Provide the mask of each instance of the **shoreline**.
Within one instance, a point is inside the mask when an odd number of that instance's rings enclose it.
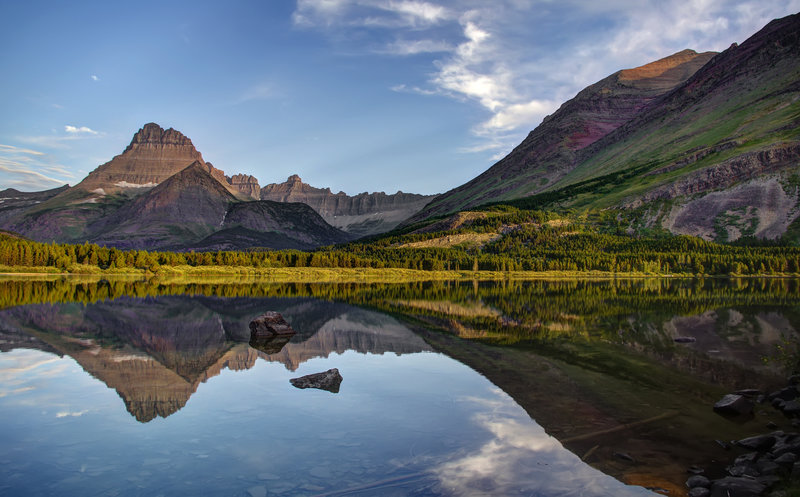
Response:
[[[55,272],[27,267],[18,272],[4,268],[0,269],[0,278],[6,279],[97,278],[164,280],[206,278],[243,278],[255,282],[266,280],[271,282],[388,282],[457,281],[518,281],[550,279],[755,279],[800,279],[800,274],[742,274],[712,275],[683,273],[671,274],[654,274],[634,272],[576,271],[446,271],[430,271],[400,268],[312,268],[304,267],[252,268],[224,266],[209,270],[199,270],[193,267],[154,272],[144,270],[122,271],[99,270],[83,272]]]

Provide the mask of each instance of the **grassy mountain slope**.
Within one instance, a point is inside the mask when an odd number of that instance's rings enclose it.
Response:
[[[677,87],[652,100],[625,123],[572,153],[572,165],[563,168],[558,178],[549,173],[557,167],[541,160],[549,151],[530,139],[535,135],[554,141],[568,139],[563,130],[549,130],[552,120],[564,118],[562,111],[570,102],[540,126],[513,153],[473,181],[438,198],[411,222],[488,202],[503,202],[527,208],[599,208],[622,207],[632,230],[657,229],[726,241],[748,234],[772,239],[796,231],[799,191],[797,178],[800,148],[800,14],[773,21],[739,46],[734,46],[716,56]],[[530,146],[530,159],[510,169],[509,164]],[[512,189],[497,188],[505,183],[523,185]]]
[[[635,69],[619,71],[579,92],[574,98],[564,103],[553,115],[549,116],[517,147],[510,154],[473,180],[438,197],[411,219],[418,220],[431,215],[441,215],[493,201],[518,198],[549,189],[576,166],[582,150],[629,121],[655,100],[681,83],[716,54],[712,52],[700,54],[690,50],[684,51]]]

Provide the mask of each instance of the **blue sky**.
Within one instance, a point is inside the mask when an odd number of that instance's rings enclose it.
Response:
[[[78,182],[90,171],[123,151],[138,128],[151,121],[187,134],[206,159],[228,174],[253,174],[262,185],[282,181],[296,172],[309,184],[354,194],[364,191],[436,193],[458,186],[485,170],[519,143],[542,119],[583,88],[620,69],[635,67],[687,48],[718,51],[747,38],[772,19],[800,11],[800,0],[614,0],[598,1],[496,0],[429,1],[417,0],[322,0],[78,2],[0,0],[0,189],[40,190]]]

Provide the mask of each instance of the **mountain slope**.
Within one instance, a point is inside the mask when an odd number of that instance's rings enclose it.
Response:
[[[399,192],[387,195],[383,192],[368,193],[364,192],[351,197],[343,192],[333,194],[329,188],[321,189],[305,184],[298,175],[292,175],[284,183],[267,185],[260,190],[260,199],[281,202],[299,202],[309,205],[330,224],[357,237],[361,237],[389,231],[422,208],[435,197]]]
[[[14,217],[25,210],[50,199],[68,189],[68,184],[58,188],[37,192],[21,192],[12,188],[0,191],[0,224]]]
[[[481,176],[438,199],[413,220],[491,201],[500,201],[533,208],[624,208],[620,218],[629,220],[631,231],[662,229],[726,242],[744,235],[774,238],[797,230],[800,148],[800,14],[773,21],[740,45],[735,45],[713,58],[682,83],[657,98],[612,131],[585,146],[574,150],[573,165],[554,177],[548,173],[558,168],[535,159],[538,152],[547,158],[547,149],[529,148],[536,144],[528,139],[509,156]],[[567,140],[565,133],[547,136],[547,127],[559,111],[530,135],[545,135],[549,141]],[[532,185],[543,183],[542,188],[503,190],[493,185],[502,183]],[[527,150],[533,159],[519,162],[517,170],[507,166]]]
[[[300,203],[284,203],[268,201],[251,201],[231,204],[226,214],[220,230],[193,245],[194,250],[241,250],[256,247],[264,247],[274,249],[311,249],[321,246],[341,243],[354,239],[352,236],[330,225],[308,205]]]
[[[517,147],[510,154],[473,180],[438,197],[412,219],[419,220],[434,215],[441,215],[493,201],[517,198],[546,190],[576,166],[580,151],[629,121],[654,101],[680,84],[714,56],[715,52],[697,53],[689,49],[638,68],[619,71],[579,92],[574,98],[564,103],[553,115],[549,116]]]
[[[627,179],[605,189],[604,194],[568,200],[568,205],[600,207],[622,206],[627,209],[639,225],[665,228],[674,233],[690,234],[723,241],[735,239],[745,234],[774,239],[785,233],[798,214],[798,175],[800,159],[800,15],[793,15],[770,23],[739,46],[733,46],[716,57],[682,85],[644,113],[593,146],[579,165],[552,190],[626,170],[633,173]]]
[[[204,165],[197,161],[164,181],[151,190],[135,198],[110,215],[93,223],[88,230],[94,234],[89,240],[95,243],[123,248],[177,248],[188,242],[205,237],[221,226],[229,206],[237,200],[216,178],[212,177]]]

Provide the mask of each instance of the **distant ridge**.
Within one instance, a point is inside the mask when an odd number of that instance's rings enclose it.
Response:
[[[368,193],[366,192],[353,196],[340,192],[335,194],[328,188],[317,188],[304,183],[297,174],[290,176],[285,183],[265,185],[260,191],[260,199],[281,202],[299,202],[309,205],[330,224],[347,232],[356,237],[361,237],[390,231],[400,223],[421,209],[436,196],[405,193],[399,191],[393,195],[382,192]]]

